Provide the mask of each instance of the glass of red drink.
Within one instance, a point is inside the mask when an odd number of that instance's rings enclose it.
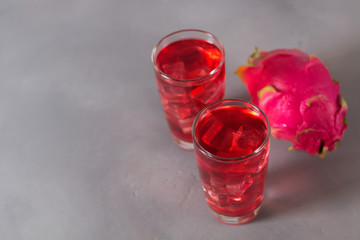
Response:
[[[195,149],[195,153],[203,189],[205,193],[206,200],[211,209],[214,216],[222,222],[230,224],[241,224],[249,222],[255,218],[261,206],[266,175],[267,171],[269,150],[270,146],[270,125],[268,120],[264,113],[257,107],[250,103],[239,100],[221,100],[209,105],[199,112],[193,123],[193,128],[192,132]]]
[[[212,102],[223,99],[225,87],[225,54],[223,45],[215,36],[207,32],[199,30],[181,30],[168,35],[161,40],[155,47],[152,52],[152,60],[161,100],[167,121],[173,137],[179,147],[189,150],[194,148],[191,133],[193,120],[199,111]]]

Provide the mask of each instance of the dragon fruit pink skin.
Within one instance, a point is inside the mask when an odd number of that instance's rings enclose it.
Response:
[[[321,157],[324,157],[327,151],[331,151],[335,149],[338,143],[342,138],[347,125],[345,116],[346,116],[348,106],[345,101],[340,95],[340,84],[332,80],[329,72],[325,65],[315,56],[307,54],[296,49],[280,49],[267,52],[263,51],[258,52],[256,48],[254,53],[249,57],[249,66],[240,66],[236,72],[245,83],[251,97],[251,101],[262,109],[268,117],[272,128],[272,133],[274,137],[290,141],[295,145],[289,149],[295,149],[304,150],[313,155],[317,154]]]

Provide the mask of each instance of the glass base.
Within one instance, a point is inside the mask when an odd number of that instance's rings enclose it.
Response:
[[[212,212],[215,217],[220,221],[226,224],[234,225],[238,225],[247,223],[253,220],[258,214],[261,207],[261,205],[260,204],[257,208],[250,212],[244,215],[240,216],[228,216],[222,215],[216,212],[211,209]]]
[[[181,148],[188,151],[193,151],[194,149],[194,147],[193,142],[188,142],[181,140],[175,136],[173,134],[172,136],[176,144]]]

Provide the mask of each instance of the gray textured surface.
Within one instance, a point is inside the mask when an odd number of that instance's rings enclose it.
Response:
[[[0,6],[0,240],[162,239],[359,239],[360,205],[359,112],[360,0],[301,1],[269,0],[239,1],[169,1],[63,0],[43,1],[1,0]],[[227,80],[226,97],[249,99],[245,87],[233,73],[239,64],[244,64],[254,45],[266,50],[283,47],[289,48],[296,47],[315,54],[327,64],[333,77],[341,82],[341,92],[350,106],[348,117],[349,126],[341,146],[322,160],[308,156],[301,152],[286,152],[289,143],[272,139],[272,144],[264,207],[257,219],[249,224],[241,226],[227,226],[213,219],[204,200],[193,154],[179,149],[172,142],[163,114],[150,60],[151,49],[165,34],[184,28],[198,28],[212,32],[223,41],[226,51]]]

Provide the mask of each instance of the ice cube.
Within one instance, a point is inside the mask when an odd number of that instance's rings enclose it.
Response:
[[[217,194],[213,191],[209,189],[207,191],[208,195],[211,199],[212,200],[216,202],[220,201],[219,200],[219,195]]]
[[[215,201],[217,205],[222,206],[226,205],[228,194],[225,183],[222,180],[215,177],[211,177],[210,180],[210,187],[206,189],[206,192],[209,197],[212,201]]]
[[[192,130],[193,117],[190,116],[190,117],[183,119],[179,119],[178,122],[182,129],[182,132],[185,134],[190,134]]]
[[[209,181],[210,185],[212,191],[220,195],[221,194],[227,194],[226,186],[222,179],[216,178],[218,177],[211,176]]]
[[[217,134],[221,131],[224,126],[225,125],[218,121],[215,121],[212,125],[212,127],[210,128],[203,134],[202,139],[203,142],[208,145],[215,148],[218,148],[217,144],[216,146],[216,141],[214,141],[215,138]]]
[[[197,63],[205,58],[203,55],[204,50],[202,47],[198,46],[188,46],[190,47],[185,47],[181,49],[181,53],[185,61],[188,63],[186,67],[191,68],[192,66],[193,65],[189,63]]]
[[[215,82],[211,82],[205,85],[201,85],[192,89],[189,95],[192,99],[195,99],[202,102],[202,104],[206,105],[215,100],[220,99],[220,97],[223,93],[223,89],[222,85],[216,84]]]
[[[259,136],[257,129],[255,129],[251,126],[244,124],[235,132],[233,134],[233,141],[230,150],[235,152],[242,153],[245,155],[249,154],[256,150],[259,146],[262,139]]]
[[[240,195],[242,193],[241,184],[242,183],[238,184],[240,183],[236,183],[234,184],[227,184],[226,187],[227,191],[228,189],[229,194],[234,195]]]
[[[186,79],[186,71],[184,62],[180,61],[176,62],[167,63],[162,65],[162,68],[165,74],[166,74],[173,78],[180,79]]]
[[[194,99],[202,99],[202,98],[204,94],[204,92],[206,92],[203,86],[197,86],[199,87],[195,87],[192,89],[191,90],[189,94],[190,97]]]
[[[167,84],[168,83],[164,83],[164,84],[159,85],[159,91],[161,95],[161,99],[163,102],[163,104],[174,103],[184,104],[186,102],[187,98],[187,93],[185,88],[183,87],[176,86]]]
[[[224,157],[234,157],[233,153],[234,153],[236,148],[238,153],[239,151],[239,147],[237,143],[239,138],[241,137],[241,132],[240,130],[236,131],[230,126],[226,125],[223,125],[220,121],[216,121],[223,126],[220,133],[219,132],[219,136],[216,140],[218,141],[213,141],[212,144],[216,146],[219,151],[219,154]]]
[[[251,176],[251,174],[246,174],[243,179],[241,183],[241,190],[242,188],[241,194],[242,194],[248,189],[252,186],[253,182],[253,180]]]
[[[187,49],[183,49],[182,52],[184,55],[184,62],[186,62],[185,68],[187,75],[188,78],[196,78],[204,76],[208,74],[212,69],[209,70],[208,66],[207,68],[207,63],[205,51],[202,47],[198,46],[197,47],[191,46],[191,47]]]
[[[193,114],[190,109],[186,108],[183,108],[181,104],[169,103],[165,105],[164,106],[164,110],[168,118],[172,118],[176,120],[177,122],[177,119],[186,119],[193,116]]]
[[[231,183],[226,185],[226,189],[228,190],[229,194],[233,195],[233,197],[238,198],[236,199],[241,200],[241,195],[245,193],[246,190],[250,188],[253,183],[253,180],[250,174],[245,174],[241,181],[239,182]]]
[[[232,139],[231,146],[229,150],[231,151],[235,151],[239,148],[239,144],[240,142],[244,137],[244,132],[243,134],[244,127],[242,124],[237,131],[232,131]]]

